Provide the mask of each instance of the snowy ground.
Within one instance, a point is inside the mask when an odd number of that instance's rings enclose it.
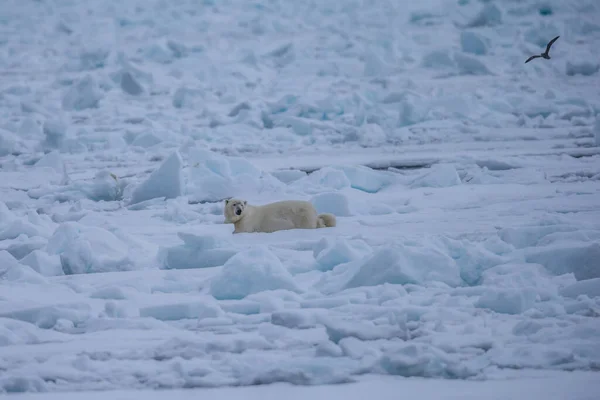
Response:
[[[320,386],[294,389],[281,385],[245,389],[242,398],[310,396],[356,398],[410,394],[424,398],[497,398],[592,399],[600,380],[600,84],[600,6],[595,0],[497,1],[452,0],[392,1],[301,1],[267,0],[141,1],[4,0],[0,9],[0,392],[60,392],[102,390],[89,398],[137,397],[149,389],[210,388],[211,399],[240,396],[240,389],[222,387],[280,383]],[[232,235],[233,226],[223,224],[223,198],[242,197],[255,205],[283,199],[307,199],[320,211],[337,214],[337,228]],[[523,61],[559,34],[549,60]],[[172,391],[174,398],[185,398],[197,392]],[[21,399],[53,396],[27,393]]]

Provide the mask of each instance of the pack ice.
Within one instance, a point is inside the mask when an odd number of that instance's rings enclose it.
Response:
[[[332,385],[373,382],[381,389],[389,377],[399,387],[389,392],[443,399],[450,395],[485,398],[479,390],[505,398],[588,399],[597,392],[600,361],[600,99],[598,95],[600,6],[596,1],[524,0],[519,2],[431,0],[417,2],[307,1],[146,2],[137,0],[27,2],[3,0],[0,15],[0,393],[33,392],[119,397],[108,390],[134,390],[127,396],[147,396],[140,390],[238,387],[279,383],[328,387],[336,398],[364,386]],[[231,196],[259,205],[281,200],[307,200],[321,213],[336,214],[337,227],[232,235],[233,226],[224,223],[223,201]],[[525,58],[542,52],[549,39],[560,35],[550,58],[524,64]],[[287,388],[284,396],[324,392]],[[222,391],[191,393],[218,398]]]

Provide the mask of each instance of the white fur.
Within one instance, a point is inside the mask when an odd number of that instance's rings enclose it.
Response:
[[[224,210],[225,222],[234,224],[235,228],[233,233],[256,232],[260,232],[269,233],[281,230],[298,229],[312,229],[336,226],[336,217],[332,214],[318,214],[315,208],[310,202],[293,200],[276,202],[260,206],[249,205],[246,200],[234,199],[227,199],[225,205]]]

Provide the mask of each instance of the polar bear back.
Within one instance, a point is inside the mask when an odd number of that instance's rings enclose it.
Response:
[[[240,232],[264,232],[268,233],[280,230],[293,229],[313,229],[317,228],[318,216],[314,207],[310,202],[297,200],[288,200],[271,203],[261,206],[252,206],[248,205],[240,224],[239,229]]]

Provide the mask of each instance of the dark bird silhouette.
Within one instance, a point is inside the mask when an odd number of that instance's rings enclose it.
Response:
[[[527,63],[536,58],[552,59],[550,58],[549,51],[550,49],[553,44],[560,36],[556,36],[558,37],[553,38],[547,45],[545,52],[540,54],[541,55],[534,55],[528,58],[525,62],[526,63]]]

